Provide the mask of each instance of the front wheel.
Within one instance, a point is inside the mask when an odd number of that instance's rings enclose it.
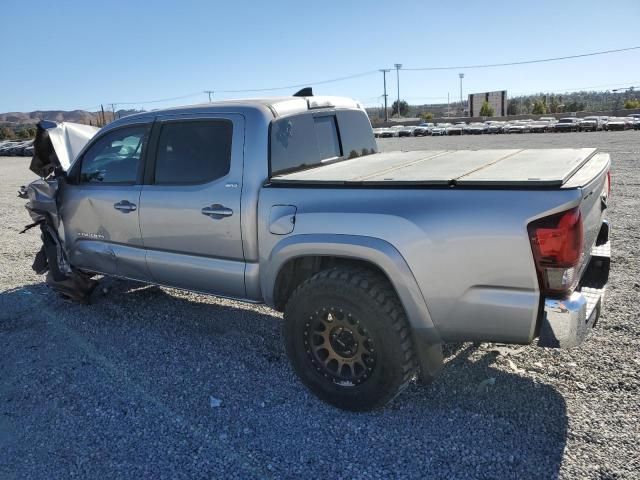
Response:
[[[340,408],[358,411],[370,410],[383,405],[396,396],[408,383],[416,372],[417,364],[407,318],[394,290],[384,276],[368,270],[346,267],[338,267],[319,272],[307,280],[296,289],[286,305],[284,315],[284,334],[288,356],[299,378],[318,397]]]

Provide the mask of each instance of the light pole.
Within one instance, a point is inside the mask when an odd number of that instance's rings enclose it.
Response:
[[[400,112],[400,98],[399,77],[399,71],[402,66],[402,64],[397,63],[393,65],[396,67],[397,75],[397,105],[398,117],[399,119],[401,115]]]
[[[459,73],[460,83],[460,97],[461,109],[463,116],[464,114],[463,93],[463,90],[462,81],[464,77],[464,73]]]
[[[386,81],[386,73],[390,72],[390,69],[380,69],[380,70],[383,74],[384,95],[384,114],[385,122],[388,122],[387,98]]]
[[[627,93],[629,92],[633,92],[636,87],[632,86],[631,87],[614,89],[610,90],[614,93],[615,102],[614,107],[614,112],[617,116],[620,101],[620,97],[619,92],[621,92],[625,93],[624,100],[626,101],[627,97],[628,97]]]

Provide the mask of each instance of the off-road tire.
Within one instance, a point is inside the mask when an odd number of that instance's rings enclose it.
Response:
[[[356,411],[364,411],[383,406],[397,395],[407,385],[414,375],[418,366],[408,322],[403,308],[394,290],[388,280],[380,274],[366,269],[350,267],[337,267],[317,273],[298,286],[287,302],[284,313],[284,335],[287,354],[294,369],[303,383],[321,399],[340,408]],[[371,370],[355,384],[345,385],[345,382],[338,382],[309,349],[308,340],[309,321],[330,310],[339,316],[344,311],[351,321],[357,318],[359,332],[366,332],[375,356],[375,362]],[[355,364],[346,370],[356,371]],[[366,356],[369,351],[357,350]]]

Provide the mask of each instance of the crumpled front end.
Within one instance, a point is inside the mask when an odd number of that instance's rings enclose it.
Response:
[[[50,176],[57,167],[66,173],[84,147],[98,131],[98,127],[71,123],[60,123],[49,121],[40,121],[37,126],[36,136],[34,142],[34,154],[29,169],[42,178]]]
[[[70,167],[78,154],[84,146],[95,134],[98,128],[72,124],[59,124],[52,122],[40,122],[34,142],[34,154],[29,169],[41,177],[22,189],[19,195],[28,200],[26,207],[33,222],[25,227],[21,234],[36,226],[40,227],[43,245],[36,255],[32,268],[38,274],[47,274],[46,284],[66,298],[83,303],[87,303],[90,295],[97,283],[85,274],[76,270],[70,265],[64,246],[64,228],[59,214],[58,193],[65,183],[65,173]]]

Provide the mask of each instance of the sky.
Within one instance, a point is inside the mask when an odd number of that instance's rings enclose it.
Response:
[[[261,92],[228,92],[234,90],[291,86],[362,74],[356,78],[314,86],[315,94],[351,96],[370,106],[381,105],[383,90],[382,73],[376,71],[400,63],[406,68],[458,66],[531,60],[640,46],[640,40],[635,33],[640,19],[640,0],[488,1],[393,1],[361,0],[281,1],[111,0],[106,2],[33,0],[26,2],[6,1],[1,4],[3,53],[0,65],[0,111],[96,109],[102,104],[117,103],[116,108],[149,109],[208,101],[204,90],[214,90],[213,99],[292,95],[297,87]],[[529,93],[608,89],[640,85],[640,49],[613,54],[539,64],[495,68],[430,71],[400,70],[400,96],[411,104],[442,103],[460,99],[459,72],[465,73],[462,94],[506,89],[509,96]],[[386,76],[390,103],[397,97],[396,70]]]

